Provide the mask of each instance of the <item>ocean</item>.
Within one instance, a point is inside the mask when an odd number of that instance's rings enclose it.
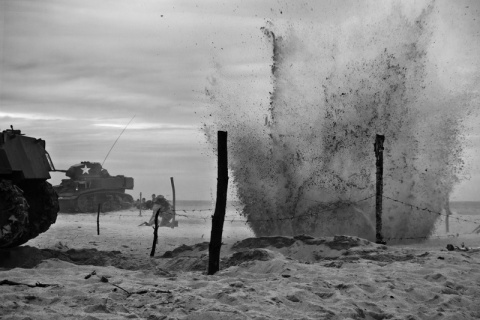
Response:
[[[454,202],[450,202],[450,208],[452,212],[452,214],[467,215],[480,215],[480,202],[470,201],[456,201]]]
[[[451,215],[447,218],[444,212],[439,216],[435,224],[435,227],[427,241],[420,241],[422,245],[443,246],[447,243],[452,243],[459,245],[463,242],[476,246],[480,244],[480,233],[477,232],[480,227],[480,202],[470,201],[454,201],[450,203]],[[215,201],[181,200],[176,200],[176,207],[177,218],[181,224],[196,224],[202,228],[206,228],[207,233],[209,229],[211,216],[214,214],[215,205]],[[231,225],[240,223],[245,225],[253,237],[253,232],[246,222],[246,218],[242,216],[242,206],[240,202],[236,201],[231,201],[227,203],[225,222],[225,233],[228,235]],[[408,241],[413,244],[419,241]]]

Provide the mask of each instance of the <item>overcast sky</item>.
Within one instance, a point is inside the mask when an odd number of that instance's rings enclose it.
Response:
[[[84,160],[102,162],[113,144],[129,121],[135,117],[117,143],[103,166],[113,175],[121,174],[135,178],[134,196],[141,192],[148,197],[151,193],[171,195],[170,176],[175,178],[178,199],[214,199],[216,190],[216,161],[200,130],[203,117],[208,114],[209,102],[204,93],[217,64],[221,64],[233,80],[269,84],[271,50],[260,29],[268,21],[283,19],[302,19],[307,11],[319,19],[328,18],[329,14],[321,5],[337,1],[290,2],[286,1],[229,1],[61,0],[0,0],[1,21],[0,30],[0,130],[12,125],[26,134],[46,140],[47,148],[57,169],[67,169],[71,165]],[[471,146],[468,152],[471,179],[458,186],[453,199],[464,200],[480,200],[480,154],[475,147],[480,147],[479,135],[469,135]],[[466,6],[470,15],[479,14],[477,1],[460,1],[449,13],[461,19]],[[478,24],[461,25],[456,34],[468,33],[470,40],[479,41]],[[348,15],[348,2],[340,1],[337,7]],[[61,173],[54,173],[52,183],[56,184],[65,176]],[[268,86],[258,86],[268,94]]]

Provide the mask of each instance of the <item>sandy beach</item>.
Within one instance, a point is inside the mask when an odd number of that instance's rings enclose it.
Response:
[[[0,0],[0,227],[0,247],[23,243],[15,249],[0,249],[0,320],[129,319],[168,320],[310,320],[465,320],[480,318],[480,0],[290,1],[186,1]],[[218,273],[207,275],[212,220],[216,204],[227,204]],[[160,228],[154,245],[154,229],[148,225],[154,205],[162,204],[164,224],[168,224],[166,203],[159,195],[171,202],[179,226]],[[24,244],[25,240],[55,220],[57,192],[62,212],[50,229]],[[151,210],[127,209],[133,203]],[[95,209],[111,212],[99,214],[99,234]]]
[[[480,235],[469,234],[480,221],[480,216],[457,215],[450,217],[450,232],[446,234],[443,220],[439,222],[432,239],[419,244],[387,246],[375,244],[357,237],[341,236],[318,238],[306,236],[256,238],[239,215],[234,221],[225,221],[220,272],[212,276],[206,275],[211,211],[178,216],[179,228],[161,228],[155,256],[150,258],[154,230],[150,227],[138,227],[152,213],[128,210],[100,215],[100,235],[97,235],[96,214],[59,214],[56,224],[47,232],[19,248],[1,252],[0,319],[275,319],[480,319],[480,248]],[[447,251],[446,244],[457,246],[457,250]],[[469,251],[458,250],[463,242]]]

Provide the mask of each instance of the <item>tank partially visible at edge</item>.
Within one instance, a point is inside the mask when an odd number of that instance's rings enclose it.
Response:
[[[102,168],[102,164],[95,162],[84,161],[71,167],[66,171],[66,175],[70,179],[62,179],[61,184],[53,187],[59,196],[60,212],[73,213],[89,213],[98,211],[98,205],[101,204],[101,212],[117,211],[131,208],[134,201],[133,197],[125,192],[126,189],[133,189],[134,185],[134,178],[122,176],[124,175],[111,176],[106,169]]]
[[[58,197],[51,184],[46,181],[51,178],[50,171],[56,171],[48,153],[45,148],[46,144],[44,140],[26,136],[19,131],[12,128],[0,132],[0,248],[9,248],[21,245],[48,230],[51,225],[56,222],[57,214],[59,210]]]

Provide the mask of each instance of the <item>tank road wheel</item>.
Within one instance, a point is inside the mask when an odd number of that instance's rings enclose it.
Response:
[[[121,206],[120,202],[121,198],[118,194],[106,194],[106,200],[102,205],[102,212],[112,212],[119,211],[121,210]]]
[[[51,184],[45,181],[26,181],[18,185],[22,188],[22,189],[29,206],[28,213],[28,226],[26,232],[18,240],[14,242],[12,246],[18,246],[36,237],[40,234],[48,230],[51,225],[55,223],[59,209],[58,197]]]
[[[101,213],[110,212],[118,211],[122,208],[121,207],[115,200],[109,200],[111,201],[107,201],[102,204],[102,208]]]
[[[82,195],[78,197],[77,204],[78,210],[83,213],[92,213],[96,212],[96,210],[93,203],[93,196],[89,195]]]
[[[128,194],[123,194],[122,196],[121,203],[122,209],[129,209],[133,206],[134,200],[132,196]]]
[[[22,191],[14,185],[9,180],[0,180],[0,248],[11,247],[19,240],[26,231],[28,223],[28,206],[27,201],[23,195]]]

